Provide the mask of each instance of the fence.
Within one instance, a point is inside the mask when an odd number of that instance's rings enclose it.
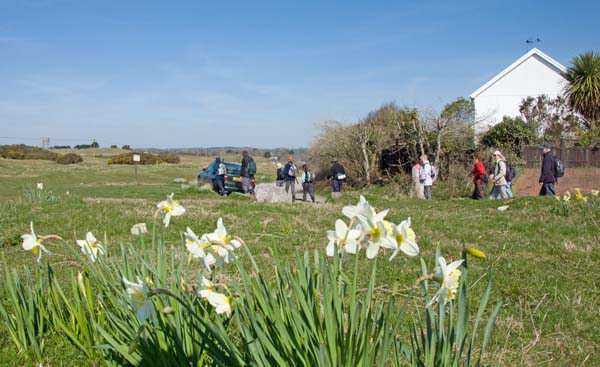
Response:
[[[590,148],[582,147],[569,147],[559,146],[552,149],[553,154],[564,163],[565,167],[596,167],[600,168],[600,149],[597,147]],[[538,168],[541,166],[542,158],[542,148],[538,147],[527,147],[523,149],[522,157],[525,162],[526,168]]]

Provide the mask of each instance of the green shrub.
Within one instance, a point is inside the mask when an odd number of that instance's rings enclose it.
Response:
[[[60,164],[74,164],[79,163],[83,161],[83,159],[80,155],[73,153],[69,153],[64,155],[60,156],[56,159],[56,162]]]
[[[24,159],[31,160],[35,159],[42,160],[50,160],[54,161],[61,155],[46,149],[38,148],[40,147],[29,146],[22,144],[17,144],[15,145],[10,145],[0,146],[0,156],[10,159]]]
[[[166,152],[162,152],[158,154],[158,158],[160,162],[165,163],[171,163],[175,164],[180,163],[180,157],[177,155],[173,153]]]
[[[136,162],[141,165],[146,165],[155,164],[159,163],[159,159],[156,155],[148,153],[134,152],[129,152],[131,153],[126,153],[118,155],[113,156],[112,158],[108,160],[108,164],[125,164],[132,165],[136,163],[133,160],[133,155],[136,154],[140,155],[140,162]]]

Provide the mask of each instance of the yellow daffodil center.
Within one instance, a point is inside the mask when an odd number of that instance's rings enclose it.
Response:
[[[576,197],[576,199],[581,200],[583,199],[583,194],[581,192],[577,192]]]
[[[37,256],[40,250],[39,244],[38,246],[33,246],[31,250],[34,256]]]
[[[168,204],[163,208],[164,213],[165,212],[168,213],[172,211],[172,206]]]
[[[131,297],[133,302],[136,307],[137,308],[141,308],[144,303],[146,299],[143,293],[143,292],[133,288],[129,288],[128,287],[127,292]]]
[[[396,240],[400,245],[405,240],[404,235],[401,233],[400,233],[396,236]]]
[[[228,244],[230,241],[231,243],[232,237],[230,236],[226,236],[222,238],[222,242],[225,244]]]
[[[382,233],[381,229],[377,226],[370,229],[370,236],[373,241],[378,241],[381,237]]]

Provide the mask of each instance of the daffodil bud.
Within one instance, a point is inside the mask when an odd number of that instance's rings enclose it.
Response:
[[[469,247],[465,247],[464,250],[464,252],[474,257],[481,259],[485,259],[486,257],[485,253],[482,251],[475,248]]]

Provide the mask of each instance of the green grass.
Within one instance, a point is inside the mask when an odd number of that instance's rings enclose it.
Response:
[[[491,262],[494,271],[491,305],[502,299],[503,304],[485,360],[495,366],[581,366],[600,366],[599,287],[597,270],[600,265],[600,212],[584,214],[575,208],[568,217],[558,215],[551,209],[559,204],[553,199],[532,197],[506,201],[510,208],[506,212],[497,211],[500,201],[473,201],[466,199],[426,202],[394,196],[386,188],[376,187],[363,192],[371,204],[380,210],[390,208],[389,221],[398,222],[410,216],[423,254],[431,268],[435,248],[439,246],[446,257],[458,257],[463,244],[470,244],[485,251],[488,257],[487,262],[470,261],[470,280],[481,279],[472,286],[476,293],[485,288],[486,266]],[[173,191],[176,199],[182,199],[187,211],[183,217],[174,218],[164,235],[168,245],[181,248],[181,233],[188,225],[198,234],[213,230],[218,217],[222,217],[229,231],[242,237],[258,261],[265,265],[271,262],[269,250],[273,250],[287,260],[310,249],[324,249],[326,244],[325,231],[333,228],[343,206],[357,202],[360,192],[349,192],[325,204],[259,204],[240,194],[222,198],[211,192],[191,188],[183,190],[173,180],[178,177],[193,180],[201,168],[211,161],[207,158],[183,156],[181,165],[139,166],[139,185],[135,184],[133,166],[107,166],[108,155],[96,158],[91,150],[80,165],[64,166],[52,162],[0,160],[0,246],[1,258],[0,270],[36,266],[34,256],[21,250],[19,235],[28,232],[29,222],[33,220],[37,234],[58,234],[67,242],[47,241],[47,247],[53,253],[44,259],[54,264],[62,279],[72,276],[74,268],[68,246],[76,246],[74,240],[84,238],[86,231],[92,231],[101,241],[106,235],[108,252],[116,254],[120,243],[134,243],[129,231],[132,224],[145,221],[151,228],[156,203]],[[406,288],[412,286],[420,269],[418,260],[400,256],[390,263],[381,259],[378,264],[379,293],[384,294],[396,285]],[[96,361],[88,361],[61,338],[51,338],[46,356],[50,365],[95,365]],[[25,356],[19,356],[4,329],[0,326],[0,366],[31,365]],[[46,191],[51,191],[56,200],[31,203],[23,189],[43,181]],[[267,160],[257,159],[259,174],[265,182],[274,179],[275,168]],[[369,264],[361,264],[362,281],[366,284]]]

